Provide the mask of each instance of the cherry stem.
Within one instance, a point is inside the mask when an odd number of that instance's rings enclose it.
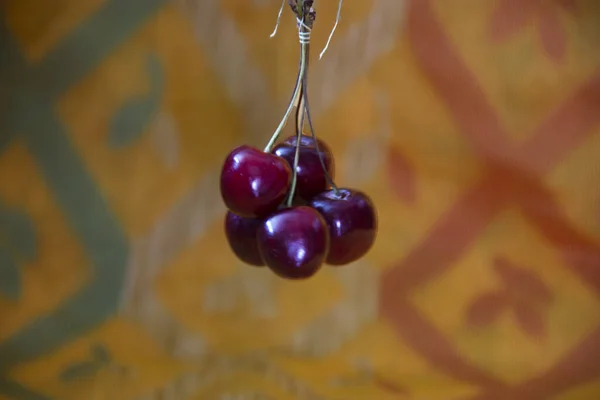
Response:
[[[312,7],[312,1],[307,1],[306,5],[303,0],[290,0],[290,5],[297,15],[297,20],[301,47],[300,56],[300,65],[292,97],[284,115],[279,125],[263,151],[270,153],[274,145],[277,141],[290,116],[293,107],[296,106],[296,110],[295,119],[296,145],[291,186],[286,202],[287,207],[292,206],[296,190],[298,174],[297,172],[299,161],[301,141],[303,133],[304,119],[306,114],[321,167],[328,183],[333,189],[336,195],[340,194],[339,190],[327,169],[314,131],[308,103],[308,73],[310,32],[315,18],[315,13]]]
[[[286,204],[289,208],[292,206],[296,190],[297,184],[297,179],[298,173],[297,173],[300,155],[300,150],[304,121],[304,109],[302,103],[302,95],[300,97],[300,102],[296,109],[295,118],[296,123],[295,124],[296,144],[293,167],[293,172],[291,186],[287,199]]]
[[[298,102],[301,96],[302,77],[305,75],[307,64],[307,58],[304,53],[308,53],[308,49],[304,50],[304,48],[309,46],[306,44],[302,44],[301,57],[299,70],[292,96],[285,113],[279,125],[272,136],[264,150],[264,152],[269,153],[279,138],[280,135],[288,120],[293,108]]]
[[[301,96],[301,88],[303,78],[306,74],[308,63],[309,44],[310,40],[310,34],[316,15],[315,11],[311,8],[314,0],[288,0],[290,7],[295,14],[298,27],[298,31],[301,48],[301,56],[298,74],[292,96],[285,113],[279,125],[272,136],[264,150],[266,152],[270,152],[277,141],[288,120],[294,106],[297,106]],[[277,25],[279,24],[279,18],[286,0],[282,0],[282,6],[279,13]]]
[[[316,149],[319,160],[326,179],[328,183],[334,191],[336,195],[339,195],[340,193],[339,189],[332,178],[327,169],[320,150],[318,140],[317,140],[312,121],[308,99],[308,82],[307,75],[306,73],[302,80],[301,87],[302,88],[301,93],[302,95],[301,102],[304,106],[305,111],[312,138],[315,144]]]

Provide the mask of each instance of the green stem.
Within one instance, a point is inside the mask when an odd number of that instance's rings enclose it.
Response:
[[[328,183],[334,191],[336,195],[339,195],[339,189],[330,175],[327,170],[325,163],[321,154],[320,148],[317,140],[312,121],[308,99],[308,80],[306,74],[304,75],[301,85],[302,89],[302,98],[301,102],[303,103],[311,135],[315,144],[316,149],[319,160],[326,179]]]
[[[301,44],[301,57],[299,70],[293,93],[291,100],[281,121],[264,150],[266,152],[270,152],[278,139],[285,126],[293,108],[298,102],[301,95],[301,88],[304,74],[307,68],[307,64],[308,44]]]
[[[308,70],[307,66],[308,62],[309,46],[308,44],[301,44],[301,66],[302,78],[300,81],[298,103],[296,110],[295,124],[296,138],[296,146],[294,158],[293,172],[291,186],[286,202],[287,206],[291,208],[296,191],[297,183],[297,172],[299,161],[301,139],[303,130],[305,109],[304,104],[304,98],[303,94],[305,78]]]
[[[286,206],[291,207],[295,196],[297,184],[297,174],[300,155],[301,137],[302,139],[304,120],[304,110],[302,97],[301,95],[300,101],[296,110],[295,122],[296,146],[295,153],[294,155],[293,172],[291,185],[286,202]]]

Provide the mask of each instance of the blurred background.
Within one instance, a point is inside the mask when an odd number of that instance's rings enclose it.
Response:
[[[236,260],[225,241],[218,177],[224,156],[241,142],[263,148],[281,118],[293,86],[298,60],[298,39],[293,15],[286,8],[277,37],[270,39],[280,0],[3,0],[0,13],[0,400],[265,400],[595,400],[600,399],[600,23],[600,2],[589,0],[345,0],[340,25],[327,55],[311,64],[311,106],[317,133],[335,152],[337,183],[366,191],[378,207],[380,222],[377,243],[365,259],[342,268],[325,268],[305,282],[286,282],[265,269],[245,266]],[[313,34],[314,53],[320,51],[335,20],[337,1],[316,0],[317,20]]]

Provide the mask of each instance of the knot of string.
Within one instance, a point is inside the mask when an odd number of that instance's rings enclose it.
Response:
[[[301,45],[305,45],[310,44],[311,34],[311,28],[308,26],[301,20],[297,18],[297,24],[299,41]]]
[[[341,18],[341,12],[343,0],[338,0],[338,6],[337,13],[335,23],[330,33],[325,46],[319,56],[320,60],[324,55],[328,49]],[[299,38],[301,44],[309,44],[310,38],[310,28],[306,26],[303,22],[297,19],[297,23],[299,30]],[[277,32],[285,5],[286,0],[282,0],[280,8],[278,14],[276,24],[273,31],[270,36],[271,38],[275,36]],[[299,28],[303,25],[307,30],[304,32]]]

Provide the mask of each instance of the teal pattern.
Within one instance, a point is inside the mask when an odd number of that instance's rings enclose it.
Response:
[[[31,391],[20,384],[16,382],[3,377],[0,374],[0,386],[1,390],[0,393],[7,396],[11,399],[20,400],[56,400],[51,398]]]
[[[28,148],[69,225],[81,242],[93,267],[93,279],[88,285],[49,314],[42,316],[0,344],[0,394],[19,400],[51,400],[26,388],[7,377],[12,366],[50,353],[94,328],[116,313],[124,279],[128,253],[128,240],[120,224],[70,139],[68,131],[56,114],[55,104],[68,89],[101,64],[105,58],[121,45],[164,4],[164,0],[130,0],[125,4],[120,0],[109,0],[92,16],[75,29],[37,65],[28,65],[5,26],[5,18],[0,13],[0,48],[2,59],[11,61],[0,63],[0,85],[8,89],[3,102],[7,103],[8,109],[0,111],[1,152],[18,133]]]
[[[21,295],[21,274],[20,270],[23,263],[30,262],[35,258],[36,252],[36,241],[35,228],[32,222],[26,214],[18,210],[3,204],[0,200],[0,294],[11,300],[19,300]]]
[[[110,364],[111,358],[107,349],[102,344],[97,344],[91,348],[90,355],[90,359],[69,365],[60,373],[59,380],[66,383],[73,382],[83,379],[90,378],[96,375],[101,370]]]
[[[152,55],[147,57],[147,71],[149,78],[150,86],[150,90],[147,95],[137,97],[125,102],[114,117],[111,126],[109,138],[109,143],[111,147],[119,149],[129,146],[145,132],[149,126],[153,118],[159,110],[163,92],[164,82],[164,76],[160,62],[156,56]]]

